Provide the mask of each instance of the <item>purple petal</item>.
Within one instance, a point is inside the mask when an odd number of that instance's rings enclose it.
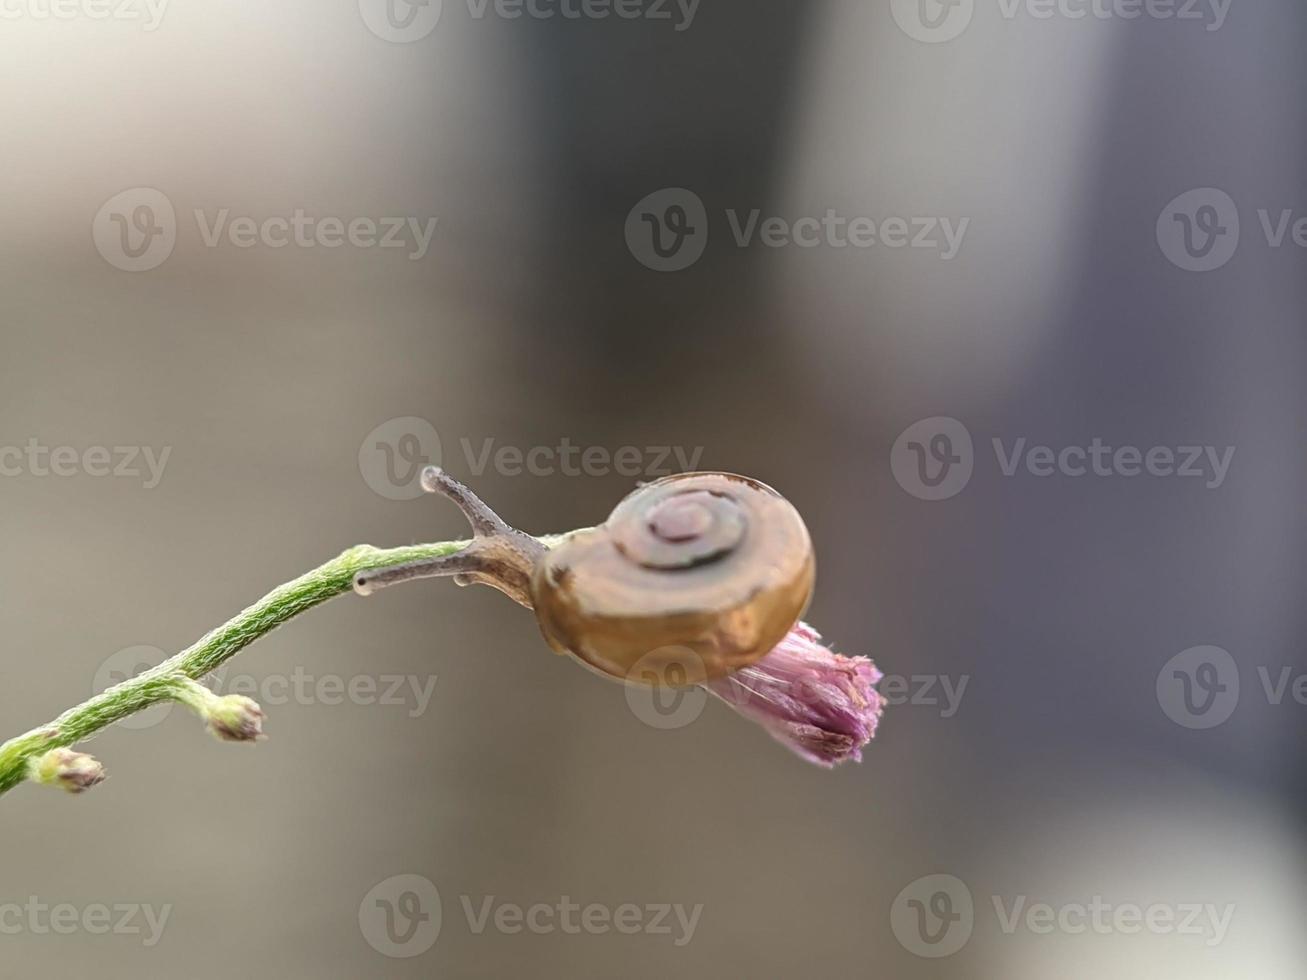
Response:
[[[820,643],[820,635],[807,624],[798,623],[775,648],[758,662],[705,685],[708,690],[735,708],[739,713],[763,726],[772,736],[805,759],[828,769],[847,760],[861,761],[861,748],[874,736],[885,702],[875,688],[882,675],[868,658],[841,656]]]

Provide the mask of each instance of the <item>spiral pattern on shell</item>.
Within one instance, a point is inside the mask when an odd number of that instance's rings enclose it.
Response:
[[[680,687],[723,677],[765,656],[801,617],[813,592],[816,567],[811,540],[798,511],[774,490],[754,480],[728,473],[689,473],[665,478],[640,488],[620,502],[603,526],[576,534],[541,558],[530,581],[532,600],[545,638],[556,651],[573,655],[600,673],[632,683]]]

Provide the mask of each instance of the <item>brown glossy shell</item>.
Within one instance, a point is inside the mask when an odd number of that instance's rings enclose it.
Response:
[[[810,536],[797,510],[774,490],[750,478],[724,473],[693,473],[669,477],[640,488],[622,501],[602,527],[577,533],[549,552],[536,565],[530,587],[544,637],[556,651],[573,655],[599,672],[628,682],[676,687],[721,677],[761,658],[780,641],[806,610],[815,581],[815,561]]]

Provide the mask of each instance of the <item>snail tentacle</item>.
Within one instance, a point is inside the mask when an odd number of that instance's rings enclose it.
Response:
[[[469,548],[451,555],[437,558],[422,559],[386,568],[366,571],[356,575],[353,584],[355,593],[366,596],[384,587],[423,578],[457,576],[468,573],[479,565],[480,559]]]
[[[356,593],[366,596],[381,588],[415,579],[453,576],[458,585],[478,583],[492,586],[527,608],[534,608],[530,585],[536,563],[546,550],[539,541],[511,527],[467,487],[437,467],[427,467],[420,476],[423,488],[451,499],[466,516],[473,530],[473,539],[467,547],[452,555],[427,559],[361,573],[355,577],[353,586]]]
[[[440,494],[456,504],[468,520],[476,536],[487,535],[514,530],[504,520],[469,488],[439,467],[428,466],[422,470],[420,478],[422,488],[427,492]]]

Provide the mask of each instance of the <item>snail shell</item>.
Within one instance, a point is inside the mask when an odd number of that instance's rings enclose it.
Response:
[[[750,478],[724,473],[693,473],[667,477],[638,489],[620,502],[603,526],[574,534],[537,560],[530,583],[531,598],[544,636],[554,650],[571,654],[601,673],[627,681],[662,686],[685,686],[718,678],[758,660],[778,644],[806,610],[815,582],[815,561],[810,536],[797,510],[774,490]]]

